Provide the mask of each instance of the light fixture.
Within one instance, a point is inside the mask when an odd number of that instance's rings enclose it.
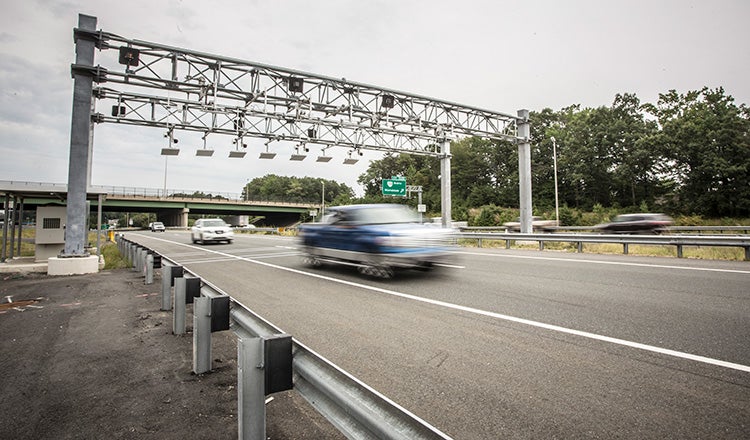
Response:
[[[203,148],[201,149],[197,149],[196,152],[196,156],[203,157],[210,157],[214,154],[214,150],[212,149],[208,149],[206,146],[206,138],[208,134],[207,132],[203,137]]]
[[[243,138],[241,136],[239,137],[234,139],[232,143],[236,145],[236,149],[229,152],[229,158],[244,158],[247,152],[243,151],[239,151],[240,145],[242,148],[246,148],[248,146],[243,142]]]
[[[125,115],[126,114],[126,110],[125,106],[118,105],[114,105],[113,107],[112,105],[112,111],[111,113],[113,117],[120,117]]]
[[[308,152],[310,150],[303,144],[305,143],[300,143],[295,147],[295,151],[296,153],[291,155],[290,160],[293,161],[300,161],[304,160],[307,156],[308,155],[302,154],[300,154],[300,149],[301,147],[304,152]]]
[[[381,106],[384,108],[393,108],[395,103],[395,99],[393,95],[384,94],[382,97]]]
[[[179,148],[174,147],[171,145],[179,143],[178,139],[174,138],[173,131],[171,128],[168,132],[164,137],[169,139],[167,148],[162,148],[161,155],[168,156],[175,156],[179,154]]]
[[[139,66],[139,56],[140,50],[135,48],[124,46],[119,47],[119,63],[128,66]]]
[[[333,158],[330,156],[328,156],[325,154],[328,147],[326,147],[321,150],[322,154],[323,155],[318,156],[316,160],[316,162],[328,162]]]
[[[296,92],[303,92],[303,88],[304,82],[302,78],[301,78],[290,76],[288,80],[288,85],[289,91]]]
[[[259,158],[262,159],[273,159],[276,155],[278,153],[271,152],[268,150],[269,144],[272,140],[273,139],[269,139],[265,144],[266,150],[265,152],[261,152]]]
[[[344,159],[343,164],[351,165],[355,164],[360,160],[352,157],[352,153],[356,150],[350,150],[348,153],[348,154],[347,158]]]

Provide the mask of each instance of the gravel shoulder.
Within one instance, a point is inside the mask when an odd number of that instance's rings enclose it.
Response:
[[[192,319],[188,319],[188,335],[172,335],[172,313],[160,311],[160,282],[157,275],[154,284],[144,285],[143,278],[128,270],[111,270],[96,274],[54,278],[43,274],[0,274],[0,388],[2,395],[0,410],[4,420],[0,438],[19,439],[213,439],[238,437],[236,340],[231,331],[213,334],[214,371],[200,375],[192,374]],[[274,394],[267,406],[267,437],[273,439],[344,438],[294,391]]]

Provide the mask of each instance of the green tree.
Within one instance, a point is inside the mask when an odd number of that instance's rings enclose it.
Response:
[[[330,205],[334,200],[341,204],[348,203],[354,196],[354,190],[347,185],[330,180],[310,177],[299,178],[271,174],[251,180],[243,187],[242,194],[243,199],[252,200],[268,200],[313,203],[320,203],[324,184],[325,186],[325,199],[326,205]]]
[[[710,216],[742,216],[750,214],[750,130],[750,111],[744,104],[737,106],[732,97],[725,94],[723,88],[713,89],[704,88],[698,91],[691,91],[680,95],[674,90],[659,95],[658,104],[645,106],[658,120],[661,130],[652,140],[660,147],[664,160],[660,169],[662,177],[673,188],[672,207],[677,212]]]

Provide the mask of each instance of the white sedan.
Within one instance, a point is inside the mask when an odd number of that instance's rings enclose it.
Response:
[[[213,241],[224,241],[228,243],[231,243],[234,237],[234,233],[229,225],[225,223],[222,219],[216,218],[211,219],[201,219],[197,220],[191,230],[191,238],[193,243],[197,243],[199,242],[203,244]]]

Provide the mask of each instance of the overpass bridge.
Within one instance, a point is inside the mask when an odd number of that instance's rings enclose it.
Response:
[[[102,186],[90,186],[87,191],[87,197],[92,207],[97,207],[101,199],[103,212],[155,213],[158,220],[172,227],[188,227],[188,214],[211,215],[247,215],[253,217],[263,217],[257,224],[272,226],[286,226],[299,221],[301,215],[320,208],[320,203],[290,200],[243,200],[239,194],[227,193],[206,193],[190,190],[156,189],[132,187]],[[0,194],[4,201],[15,200],[10,204],[22,201],[24,210],[34,209],[38,206],[64,205],[67,197],[67,185],[55,183],[0,181]]]

